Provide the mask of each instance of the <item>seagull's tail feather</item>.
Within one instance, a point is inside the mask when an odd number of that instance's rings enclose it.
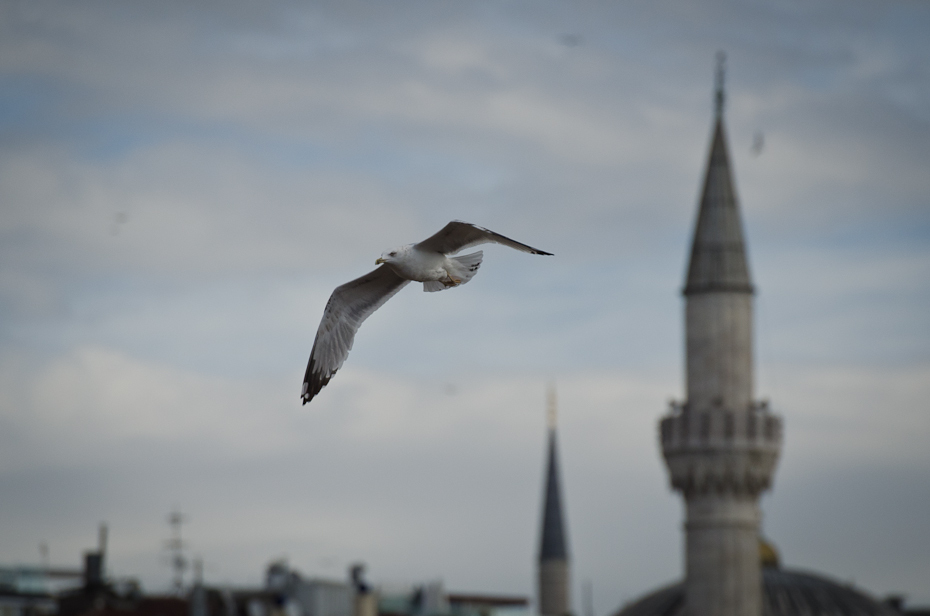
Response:
[[[470,280],[477,272],[482,262],[483,256],[483,251],[479,251],[466,255],[451,258],[450,260],[455,270],[454,275],[461,280],[460,284],[464,284]]]
[[[446,281],[430,281],[424,282],[424,291],[429,292],[441,291],[442,290],[467,283],[477,272],[482,262],[483,256],[483,252],[480,251],[458,257],[452,257],[448,259],[448,271],[450,278]]]

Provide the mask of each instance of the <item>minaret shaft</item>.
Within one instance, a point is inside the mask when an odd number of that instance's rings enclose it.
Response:
[[[720,408],[745,410],[750,406],[753,396],[752,323],[752,294],[740,292],[716,292],[691,295],[686,299],[686,345],[687,399],[689,408],[696,411]]]
[[[691,616],[762,616],[762,586],[759,544],[759,531],[760,515],[757,497],[737,496],[704,495],[686,499],[686,544],[685,548],[686,594]]]

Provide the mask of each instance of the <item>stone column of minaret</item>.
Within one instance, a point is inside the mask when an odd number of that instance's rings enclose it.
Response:
[[[770,487],[781,444],[781,419],[769,412],[766,403],[753,400],[752,310],[754,289],[750,279],[738,203],[731,176],[723,117],[724,96],[723,81],[724,56],[718,54],[715,124],[685,286],[687,399],[682,403],[672,403],[669,414],[660,420],[660,440],[672,487],[683,494],[686,505],[685,585],[688,616],[762,616],[762,591],[759,539],[760,512],[758,503],[761,492]]]
[[[564,616],[570,613],[570,573],[566,531],[560,492],[559,475],[556,441],[556,400],[554,387],[550,386],[547,397],[548,451],[543,508],[542,527],[538,563],[538,609],[541,616]]]

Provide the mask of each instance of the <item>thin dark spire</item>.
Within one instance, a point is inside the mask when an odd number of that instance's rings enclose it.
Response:
[[[726,53],[722,51],[718,51],[716,55],[715,90],[715,115],[717,119],[722,118],[725,104],[725,83],[726,61]]]
[[[563,509],[561,500],[556,435],[556,402],[554,385],[550,385],[547,397],[548,450],[542,530],[540,544],[539,561],[553,559],[568,560],[567,536],[564,523]]]

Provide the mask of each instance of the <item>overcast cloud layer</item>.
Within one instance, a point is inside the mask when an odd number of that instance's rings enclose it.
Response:
[[[727,124],[757,295],[756,309],[757,391],[785,418],[786,440],[773,491],[763,499],[764,529],[789,567],[816,570],[880,596],[894,592],[930,604],[930,319],[930,5],[919,2],[836,2],[268,2],[0,2],[0,558],[4,564],[37,562],[44,541],[55,564],[76,566],[101,520],[110,523],[110,573],[140,577],[149,591],[168,588],[166,514],[177,506],[190,517],[184,532],[210,583],[257,583],[268,560],[283,556],[308,575],[342,578],[348,563],[365,560],[375,583],[442,579],[449,589],[532,595],[543,470],[545,383],[556,380],[560,399],[560,442],[577,611],[582,583],[590,580],[599,616],[682,573],[681,502],[669,489],[656,441],[656,423],[669,398],[682,397],[681,283],[710,131],[714,53],[728,52]],[[490,246],[480,274],[464,288],[427,296],[411,285],[365,323],[347,365],[310,406],[299,406],[301,376],[325,301],[334,286],[368,271],[385,248],[422,239],[453,218],[469,220],[556,254],[545,259]]]

